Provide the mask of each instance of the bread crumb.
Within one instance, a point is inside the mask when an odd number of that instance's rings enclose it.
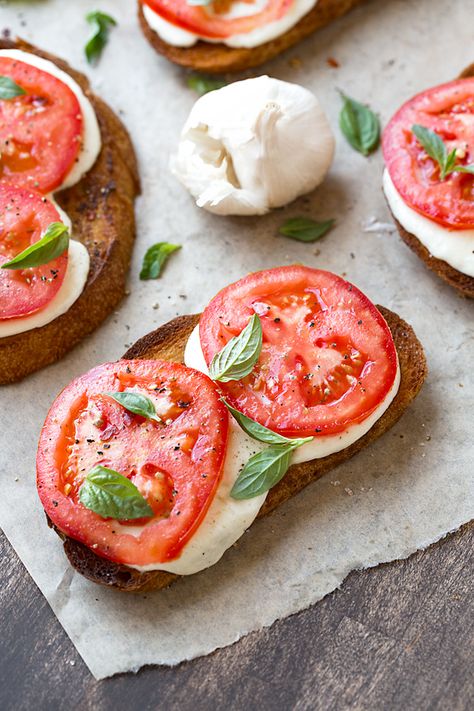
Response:
[[[347,486],[344,490],[349,496],[353,496],[353,490],[348,487]]]
[[[289,60],[289,64],[292,68],[297,69],[301,68],[302,64],[302,60],[298,57],[294,57]]]

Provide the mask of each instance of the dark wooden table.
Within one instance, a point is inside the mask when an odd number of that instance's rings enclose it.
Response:
[[[140,709],[218,710],[359,709],[418,711],[440,709],[447,711],[474,709],[474,605],[473,564],[474,525],[469,525],[410,559],[351,574],[340,589],[311,608],[209,656],[172,669],[148,667],[136,675],[123,675],[96,683],[5,538],[0,538],[1,569],[0,711],[83,709],[105,710]]]

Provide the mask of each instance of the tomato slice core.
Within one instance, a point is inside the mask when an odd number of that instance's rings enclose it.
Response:
[[[213,498],[221,476],[227,447],[228,415],[215,386],[207,376],[178,364],[158,361],[120,361],[102,365],[73,381],[59,396],[51,408],[41,434],[37,459],[37,481],[39,496],[49,517],[61,531],[90,547],[99,555],[119,563],[137,566],[159,564],[176,558],[201,522]],[[85,508],[79,501],[79,490],[88,472],[98,464],[113,469],[133,481],[154,511],[154,517],[127,522],[105,519]],[[131,413],[103,393],[124,390],[138,392],[151,398],[162,421],[158,423]]]
[[[254,372],[242,380],[219,384],[227,399],[234,407],[261,424],[285,436],[315,436],[336,434],[368,417],[384,400],[393,384],[397,373],[397,356],[391,332],[379,311],[355,286],[328,272],[295,265],[252,274],[222,290],[210,303],[202,315],[199,328],[201,344],[207,365],[230,339],[240,333],[255,312],[260,316],[263,333],[263,348]]]
[[[77,159],[81,147],[83,132],[82,112],[77,98],[72,90],[58,78],[34,66],[9,57],[0,57],[0,75],[9,77],[27,93],[8,100],[0,101],[0,181],[46,193],[54,190],[61,185]]]
[[[10,260],[32,244],[38,241],[51,223],[61,221],[61,217],[52,203],[46,198],[34,191],[18,188],[0,183],[0,265]],[[67,249],[61,256],[39,267],[13,270],[0,268],[0,320],[21,317],[35,312],[45,307],[55,296],[63,283],[68,263]]]
[[[230,18],[225,16],[236,3],[231,0],[216,0],[208,6],[198,7],[188,4],[187,0],[141,0],[163,19],[179,27],[202,37],[212,39],[224,39],[237,34],[244,34],[284,17],[294,4],[294,0],[269,0],[263,9],[255,11],[254,0],[242,0],[249,5],[249,13],[241,17]]]
[[[383,151],[387,169],[397,190],[408,205],[430,219],[452,229],[474,229],[474,174],[453,172],[441,181],[438,163],[429,157],[412,132],[413,125],[419,124],[437,133],[445,143],[449,154],[455,148],[458,153],[457,165],[474,165],[474,77],[455,81],[432,88],[417,95],[403,105],[390,121],[383,134]]]

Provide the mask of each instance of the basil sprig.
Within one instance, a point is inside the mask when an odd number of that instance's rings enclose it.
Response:
[[[222,88],[227,85],[226,81],[219,79],[205,77],[197,74],[194,74],[188,77],[187,82],[188,87],[196,92],[200,96],[215,90]]]
[[[41,239],[31,245],[12,259],[1,265],[1,269],[11,269],[13,270],[31,268],[46,264],[57,258],[67,250],[69,243],[69,234],[67,226],[60,222],[54,222],[49,225]]]
[[[162,269],[169,256],[174,252],[181,249],[181,245],[177,245],[166,242],[161,242],[154,245],[148,249],[143,259],[142,268],[140,274],[140,280],[157,279],[161,274]]]
[[[223,401],[227,408],[244,432],[254,439],[260,442],[272,445],[291,445],[301,440],[291,439],[278,434],[267,428],[254,420],[253,420],[234,408],[224,400]]]
[[[339,123],[341,131],[353,148],[366,156],[375,150],[378,146],[380,138],[380,123],[378,117],[370,108],[347,96],[342,93],[343,105],[339,117]]]
[[[286,220],[280,228],[279,232],[283,235],[302,242],[309,243],[317,241],[321,238],[331,229],[335,222],[334,218],[325,221],[319,222],[309,218],[299,217],[301,218],[293,218]]]
[[[12,80],[11,78],[6,76],[0,75],[0,100],[10,100],[18,96],[25,95],[26,91]]]
[[[286,473],[290,465],[291,456],[294,450],[313,439],[313,437],[292,440],[292,444],[280,445],[272,445],[254,455],[249,459],[240,473],[230,493],[232,498],[241,500],[256,497],[266,492],[280,481]]]
[[[455,147],[449,154],[445,143],[437,133],[419,124],[412,125],[412,131],[428,155],[438,164],[440,171],[440,177],[442,181],[451,173],[457,172],[474,174],[474,165],[456,165],[457,152]]]
[[[248,499],[263,494],[278,483],[285,474],[289,467],[293,451],[304,444],[313,440],[313,437],[290,439],[276,433],[253,420],[237,410],[224,401],[227,408],[246,434],[260,442],[271,445],[249,459],[240,473],[231,491],[231,496],[236,499]]]
[[[132,413],[157,422],[161,422],[161,418],[157,414],[154,404],[151,399],[146,396],[136,392],[126,391],[120,392],[106,392],[104,394],[111,398],[127,410]]]
[[[86,20],[92,27],[92,34],[85,47],[85,52],[88,63],[92,64],[98,60],[108,40],[110,29],[118,24],[116,20],[109,15],[100,11],[91,11],[86,16]]]
[[[223,382],[227,382],[235,380],[239,380],[250,374],[258,360],[261,351],[263,338],[261,322],[258,316],[255,313],[250,319],[247,325],[238,336],[232,338],[220,352],[215,355],[209,367],[209,374],[212,380]]]
[[[105,518],[111,518],[119,520],[128,520],[153,516],[153,510],[134,484],[124,475],[97,464],[87,475],[79,491],[79,499],[86,508]]]

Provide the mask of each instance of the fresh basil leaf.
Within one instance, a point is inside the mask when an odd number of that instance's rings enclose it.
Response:
[[[452,172],[458,172],[465,173],[474,174],[474,165],[469,165],[465,166],[460,165],[456,166],[452,169]]]
[[[140,279],[142,280],[157,279],[161,274],[162,268],[170,255],[177,250],[181,249],[181,245],[176,245],[165,242],[161,242],[154,245],[148,249],[144,257],[140,274]]]
[[[428,155],[438,164],[440,171],[440,179],[444,180],[447,176],[453,172],[457,172],[474,174],[474,165],[456,165],[456,149],[454,149],[448,154],[446,146],[442,138],[435,132],[419,124],[412,125],[412,131]]]
[[[441,174],[442,181],[446,176],[448,156],[445,144],[441,137],[433,131],[421,125],[416,124],[412,126],[412,131],[428,155],[430,157],[439,165]],[[455,158],[455,150],[450,155],[449,161],[453,162],[453,153]]]
[[[227,85],[227,82],[223,80],[205,77],[197,74],[194,74],[188,77],[187,82],[188,87],[196,92],[200,96],[215,90],[222,88]]]
[[[86,508],[105,518],[111,518],[119,520],[128,520],[153,516],[153,511],[146,500],[135,486],[128,478],[113,470],[97,465],[87,475],[79,491],[79,499]]]
[[[329,231],[335,223],[334,219],[318,222],[310,218],[305,218],[291,218],[284,222],[279,231],[283,235],[299,241],[308,243],[317,241]]]
[[[109,15],[100,11],[91,11],[86,16],[87,21],[92,27],[92,34],[85,47],[86,60],[91,64],[98,60],[108,40],[110,29],[117,24],[116,20]]]
[[[161,423],[161,418],[156,414],[156,410],[154,404],[150,398],[137,392],[124,391],[122,392],[108,392],[104,393],[130,412]]]
[[[14,98],[18,96],[25,95],[26,91],[12,80],[11,78],[6,76],[0,75],[0,100],[9,100]]]
[[[302,438],[298,439],[293,439],[282,436],[263,426],[245,415],[234,408],[224,400],[225,405],[244,432],[257,441],[272,445],[289,445],[295,447],[301,446],[303,444],[312,441],[313,437]]]
[[[261,495],[277,484],[283,477],[289,468],[291,456],[296,446],[290,446],[275,445],[269,447],[254,455],[249,459],[240,473],[230,493],[231,497],[235,499],[249,499]]]
[[[211,379],[222,382],[227,382],[240,379],[250,374],[259,358],[262,346],[262,342],[263,336],[261,323],[259,318],[255,313],[250,319],[247,325],[238,336],[231,339],[221,351],[214,356],[209,368],[209,372]]]
[[[35,267],[51,262],[62,254],[67,250],[69,243],[69,234],[67,226],[60,222],[56,222],[50,224],[41,239],[31,245],[19,254],[9,261],[0,266],[3,269],[23,269]]]
[[[342,94],[343,104],[339,117],[340,128],[343,134],[354,149],[367,156],[378,147],[380,136],[380,123],[378,118],[370,108]]]

